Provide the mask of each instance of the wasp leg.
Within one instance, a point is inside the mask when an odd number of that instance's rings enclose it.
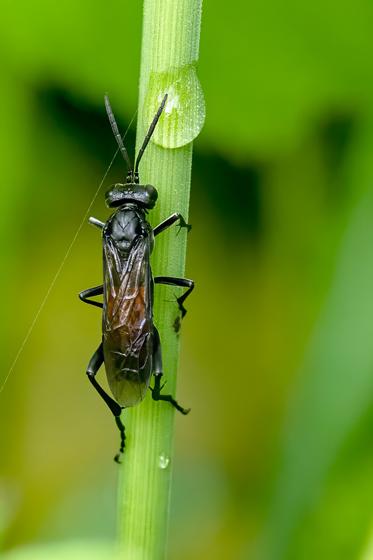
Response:
[[[99,229],[103,229],[103,228],[105,225],[105,223],[101,221],[96,218],[92,217],[90,217],[88,221],[89,221],[89,223],[99,228]]]
[[[171,285],[175,286],[189,288],[181,297],[177,298],[178,305],[181,312],[182,317],[184,317],[187,311],[183,304],[187,298],[193,290],[195,285],[193,280],[183,278],[160,276],[154,278],[154,284],[162,284]]]
[[[93,301],[87,298],[103,294],[103,285],[87,289],[79,293],[79,296],[80,300],[88,304],[102,308],[103,304],[99,302]]]
[[[170,395],[164,395],[160,393],[164,385],[161,385],[161,380],[163,373],[161,344],[159,335],[158,331],[154,326],[154,351],[153,355],[154,371],[154,377],[155,379],[154,388],[150,388],[152,395],[153,400],[160,401],[160,400],[169,402],[180,412],[185,415],[189,413],[191,409],[185,409],[179,405],[177,401]]]
[[[178,223],[179,230],[179,232],[181,228],[187,228],[188,233],[189,232],[192,226],[191,225],[186,223],[185,219],[183,217],[180,213],[174,213],[154,228],[153,231],[154,236],[155,236],[174,224],[178,219],[179,221],[179,225]]]
[[[107,405],[111,411],[115,418],[115,421],[120,432],[121,440],[119,453],[116,455],[114,460],[119,463],[125,447],[125,428],[120,417],[122,408],[115,400],[110,397],[98,383],[95,377],[104,361],[102,342],[93,355],[88,365],[86,372],[91,383]]]

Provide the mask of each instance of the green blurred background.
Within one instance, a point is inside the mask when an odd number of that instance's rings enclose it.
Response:
[[[204,2],[199,72],[206,99],[207,121],[195,145],[190,220],[193,226],[188,245],[187,275],[197,281],[183,328],[182,357],[177,394],[180,400],[193,408],[188,419],[177,417],[169,558],[261,560],[373,559],[373,284],[373,4],[364,0],[323,2],[216,0]],[[127,127],[136,109],[141,39],[141,3],[136,1],[12,2],[3,0],[0,21],[1,285],[1,379],[5,378],[116,148],[103,108],[103,94],[108,91],[122,130]],[[4,551],[22,546],[48,546],[45,558],[92,557],[115,538],[117,468],[111,460],[118,441],[110,415],[89,385],[83,372],[100,335],[99,312],[79,303],[76,293],[101,281],[101,248],[97,230],[84,225],[8,382],[0,395],[0,540]],[[117,159],[90,214],[102,219],[109,215],[103,204],[104,188],[123,177],[123,164]],[[133,125],[125,143],[133,147],[135,132]],[[44,558],[40,549],[33,549],[32,558]]]

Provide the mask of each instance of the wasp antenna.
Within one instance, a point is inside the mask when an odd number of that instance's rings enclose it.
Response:
[[[114,136],[116,140],[121,153],[128,166],[128,174],[132,175],[132,165],[130,160],[126,149],[123,143],[122,138],[120,134],[109,99],[108,95],[106,93],[105,98],[105,104],[106,110],[109,120]]]
[[[135,173],[135,178],[138,174],[138,169],[140,161],[153,133],[156,126],[164,108],[167,100],[168,94],[165,95],[157,112],[153,119],[153,120],[146,135],[142,145],[140,149],[135,163],[135,167],[134,171]]]

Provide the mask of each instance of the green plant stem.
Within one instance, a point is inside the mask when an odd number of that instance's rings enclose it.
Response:
[[[172,449],[174,410],[169,403],[152,401],[150,391],[143,403],[124,412],[123,418],[127,429],[127,446],[121,470],[119,490],[119,536],[121,557],[132,560],[164,559],[166,549],[171,475],[172,469]],[[198,57],[201,6],[202,0],[144,0],[143,36],[137,138],[137,148],[142,141],[149,123],[144,121],[144,104],[150,77],[153,73],[166,72],[195,63]],[[187,219],[188,214],[192,153],[192,143],[176,149],[165,149],[150,142],[140,166],[140,182],[155,184],[159,194],[157,206],[150,215],[153,226],[177,210]],[[179,345],[179,338],[172,327],[179,313],[173,295],[178,289],[157,286],[155,296],[154,321],[159,330],[162,343],[165,391],[175,395]],[[177,235],[177,228],[173,227],[160,235],[157,239],[152,261],[153,275],[184,276],[187,234],[185,229]]]

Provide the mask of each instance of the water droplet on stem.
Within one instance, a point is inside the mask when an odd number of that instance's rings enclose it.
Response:
[[[194,140],[202,129],[205,118],[205,106],[203,92],[196,71],[195,64],[190,64],[165,72],[155,72],[150,75],[149,83],[144,103],[144,128],[148,127],[158,109],[165,94],[169,95],[162,115],[152,137],[153,142],[165,148],[176,148],[184,146]]]
[[[159,456],[158,464],[161,469],[166,469],[168,466],[170,462],[170,458],[163,453]]]

